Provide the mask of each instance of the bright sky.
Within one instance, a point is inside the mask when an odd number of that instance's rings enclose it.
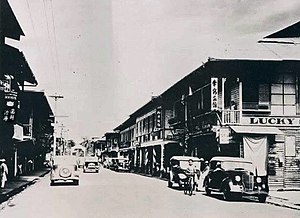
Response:
[[[47,95],[59,94],[65,96],[57,104],[57,115],[66,117],[58,117],[59,125],[64,124],[69,131],[64,136],[79,141],[84,137],[102,136],[105,132],[110,131],[124,121],[134,111],[150,100],[151,96],[160,94],[176,82],[206,61],[208,57],[225,58],[252,58],[256,59],[267,58],[300,58],[299,46],[283,45],[262,45],[256,43],[259,39],[282,28],[299,21],[300,2],[296,0],[190,0],[67,0],[60,1],[47,0],[8,0],[25,34],[21,41],[6,40],[23,51],[39,83],[37,90],[44,90]],[[54,111],[54,99],[48,99]]]

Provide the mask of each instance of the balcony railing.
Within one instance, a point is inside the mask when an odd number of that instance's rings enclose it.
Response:
[[[223,110],[222,113],[222,120],[223,124],[239,124],[241,119],[241,114],[239,110]]]

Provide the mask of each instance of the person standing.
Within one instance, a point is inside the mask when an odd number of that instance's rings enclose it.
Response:
[[[8,168],[5,162],[7,161],[5,159],[1,159],[0,162],[0,175],[1,181],[0,179],[1,183],[1,188],[4,188],[5,186],[6,180],[7,182]]]

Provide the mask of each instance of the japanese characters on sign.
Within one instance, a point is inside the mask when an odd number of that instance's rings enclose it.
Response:
[[[9,92],[10,92],[11,88],[11,80],[7,79],[3,80],[0,80],[0,91]]]
[[[211,110],[217,110],[218,108],[218,78],[211,78]]]
[[[161,107],[157,107],[156,112],[156,128],[159,129],[161,128],[161,119],[162,107],[160,106]]]
[[[17,92],[15,92],[11,91],[11,92],[5,94],[4,98],[5,102],[5,104],[3,114],[3,121],[8,122],[14,122],[16,117],[17,105]]]

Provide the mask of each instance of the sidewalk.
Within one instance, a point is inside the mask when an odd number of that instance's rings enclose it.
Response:
[[[11,180],[9,180],[6,184],[4,189],[0,189],[0,203],[1,203],[7,200],[11,197],[25,189],[26,187],[31,185],[35,183],[39,178],[44,176],[51,170],[46,168],[44,169],[43,169],[35,171],[28,173],[25,175],[18,178],[16,177]]]
[[[266,201],[266,203],[274,204],[275,205],[289,208],[293,209],[300,210],[300,190],[299,188],[297,189],[285,189],[271,190],[269,194],[269,196]]]

